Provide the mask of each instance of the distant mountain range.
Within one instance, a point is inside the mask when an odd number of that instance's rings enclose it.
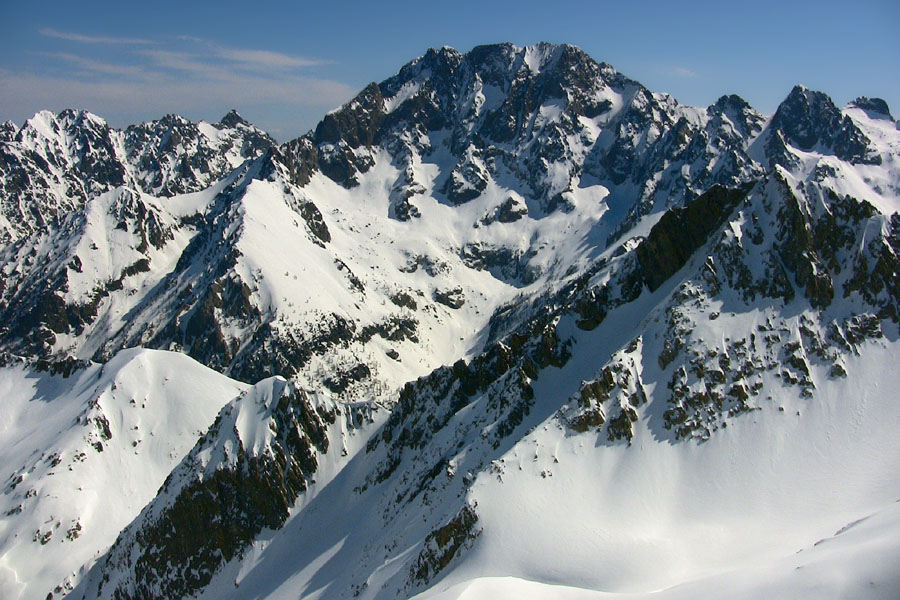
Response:
[[[117,131],[89,112],[39,113],[22,125],[0,124],[0,462],[5,468],[0,506],[0,598],[561,598],[826,597],[881,598],[900,594],[900,436],[900,268],[900,127],[883,100],[862,97],[840,110],[827,95],[797,85],[772,115],[762,115],[734,94],[698,109],[649,90],[571,45],[499,45],[432,50],[323,118],[313,132],[281,145],[231,111],[217,123],[193,123],[175,115]]]

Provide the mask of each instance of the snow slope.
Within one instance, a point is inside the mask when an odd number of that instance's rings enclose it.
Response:
[[[641,593],[663,598],[725,593],[764,598],[773,591],[784,597],[804,597],[817,592],[828,597],[884,598],[900,589],[896,567],[900,486],[892,475],[900,469],[900,444],[894,434],[900,414],[895,391],[900,380],[882,367],[898,361],[897,341],[868,346],[848,366],[855,375],[823,391],[813,403],[786,393],[759,411],[730,422],[729,428],[702,444],[673,444],[640,427],[630,445],[608,445],[583,434],[574,436],[552,423],[538,428],[500,459],[501,473],[481,473],[471,490],[468,501],[476,505],[483,534],[462,563],[438,587],[477,577],[511,575],[523,579],[629,595]],[[869,520],[867,534],[851,530]]]
[[[53,591],[58,597],[107,549],[119,532],[154,496],[165,478],[212,422],[221,407],[246,387],[206,368],[181,354],[139,349],[122,351],[104,365],[94,364],[66,378],[12,363],[0,370],[0,464],[4,465],[4,485],[0,507],[5,517],[0,525],[0,595],[4,598],[43,598]]]
[[[766,597],[773,589],[802,596],[812,590],[842,597],[896,590],[895,558],[898,445],[897,374],[882,367],[897,362],[900,347],[895,323],[873,319],[868,334],[856,329],[868,305],[854,295],[823,310],[811,306],[817,295],[799,289],[788,298],[758,293],[752,278],[732,277],[726,258],[743,239],[741,264],[764,281],[762,257],[781,244],[773,220],[798,199],[775,177],[726,210],[724,222],[661,287],[614,307],[599,325],[576,325],[577,312],[554,320],[553,329],[539,328],[535,342],[508,339],[468,365],[453,365],[405,388],[387,424],[332,482],[289,518],[275,538],[253,546],[251,557],[230,560],[205,590],[206,597],[266,597],[357,598],[407,597],[434,585],[433,592],[463,593],[471,580],[495,593],[504,581],[482,581],[487,577],[514,577],[505,593],[517,594],[523,580],[615,594],[703,594],[722,586],[749,597]],[[876,541],[835,532],[870,516],[890,529]],[[594,277],[596,285],[625,280],[632,264],[625,253]],[[859,243],[852,239],[831,246],[842,265],[858,259]],[[883,216],[863,217],[853,231],[864,239]],[[752,224],[761,222],[767,234],[753,242]],[[517,346],[525,346],[529,359],[516,363]],[[604,419],[579,419],[597,409]],[[794,249],[778,249],[787,264]],[[814,248],[796,250],[813,260]],[[828,209],[842,212],[839,198]],[[673,338],[682,345],[667,351]],[[810,570],[793,576],[798,565]]]
[[[450,563],[446,573],[417,598],[547,597],[552,598],[677,598],[731,594],[743,598],[790,597],[885,598],[900,589],[895,567],[898,548],[900,487],[893,475],[900,466],[900,448],[895,433],[900,415],[896,394],[898,375],[882,366],[896,363],[900,346],[896,338],[866,344],[848,363],[848,378],[809,399],[773,380],[766,388],[773,396],[761,409],[736,418],[707,441],[678,442],[655,433],[654,419],[662,419],[656,399],[642,409],[632,442],[612,443],[594,433],[577,434],[560,422],[554,411],[560,397],[578,386],[577,364],[545,370],[536,383],[535,415],[550,413],[550,418],[529,419],[523,426],[530,431],[475,476],[460,498],[448,490],[397,502],[398,478],[360,494],[354,493],[372,469],[372,456],[358,455],[335,481],[302,506],[276,536],[264,536],[244,558],[228,564],[205,590],[203,598],[276,598],[409,597],[405,584],[427,537],[448,508],[465,504],[477,511],[477,534]],[[577,356],[600,354],[609,330],[602,327],[574,343]],[[461,479],[469,456],[478,450],[468,443],[448,464],[459,463]],[[828,379],[823,369],[813,374],[818,382]]]

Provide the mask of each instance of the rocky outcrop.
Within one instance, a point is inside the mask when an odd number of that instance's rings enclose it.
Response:
[[[465,545],[470,544],[481,533],[477,528],[478,517],[474,507],[466,506],[459,511],[456,516],[443,526],[429,534],[426,538],[424,547],[417,557],[410,571],[409,580],[409,587],[413,589],[426,585],[434,580],[436,576],[448,566]]]
[[[749,189],[730,190],[720,187],[715,187],[682,207],[677,207],[665,213],[652,229],[646,239],[637,246],[636,253],[641,266],[643,277],[652,292],[684,266],[687,261],[708,240],[710,235],[723,224],[737,205],[746,195]]]

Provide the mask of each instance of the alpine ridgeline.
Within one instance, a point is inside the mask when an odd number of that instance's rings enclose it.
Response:
[[[0,368],[2,493],[0,595],[4,598],[314,598],[599,597],[796,596],[886,597],[900,592],[896,558],[900,553],[900,395],[900,231],[900,131],[883,100],[862,97],[841,110],[825,94],[796,86],[773,115],[762,115],[737,96],[724,96],[707,108],[689,107],[649,90],[571,45],[497,45],[430,51],[328,115],[309,134],[280,145],[232,111],[216,125],[172,116],[119,131],[87,112],[40,113],[22,126],[0,126]]]

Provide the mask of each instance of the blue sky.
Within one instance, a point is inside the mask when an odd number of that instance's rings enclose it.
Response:
[[[430,47],[448,45],[464,51],[478,44],[508,41],[521,45],[542,41],[572,43],[656,91],[670,92],[682,103],[705,106],[724,93],[738,93],[763,112],[772,112],[797,82],[827,92],[841,106],[859,95],[880,96],[900,114],[900,3],[896,0],[738,2],[640,2],[624,0],[614,3],[560,0],[409,2],[272,2],[258,1],[178,2],[41,2],[40,10],[23,2],[0,0],[0,120],[11,119],[19,124],[40,109],[87,108],[118,127],[175,112],[193,119],[215,120],[232,107],[282,141],[311,129],[325,112],[349,99],[369,81],[381,81]]]

